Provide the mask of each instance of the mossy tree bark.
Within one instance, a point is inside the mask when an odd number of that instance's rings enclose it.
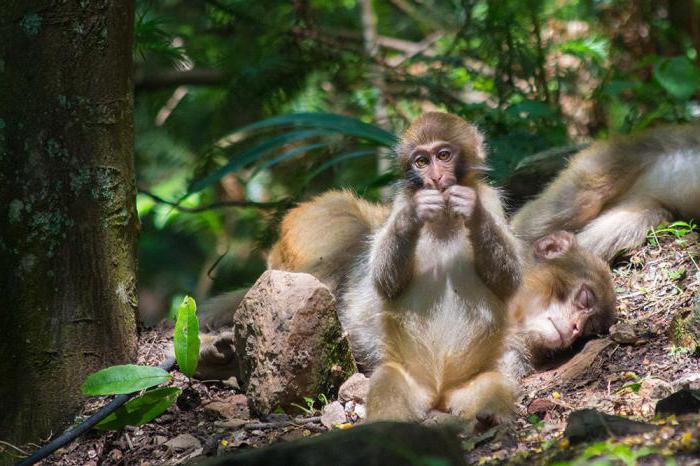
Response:
[[[2,287],[0,318],[0,439],[17,443],[36,442],[52,433],[57,433],[72,420],[83,399],[79,387],[88,373],[106,366],[128,361],[135,353],[135,252],[138,229],[133,164],[133,111],[132,72],[133,0],[5,0],[0,11],[0,283]]]

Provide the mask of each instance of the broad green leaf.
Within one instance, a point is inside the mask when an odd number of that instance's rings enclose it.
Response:
[[[149,422],[165,411],[174,403],[181,392],[180,388],[172,387],[162,387],[147,392],[140,396],[132,399],[95,425],[95,428],[103,430],[118,430],[126,426],[139,426]]]
[[[323,142],[325,143],[307,144],[287,152],[284,152],[278,156],[261,164],[255,168],[252,174],[248,177],[248,181],[252,180],[258,173],[283,161],[291,158],[301,153],[308,152],[312,150],[330,145],[332,142]]]
[[[174,332],[174,347],[176,359],[181,372],[190,377],[194,376],[197,366],[200,346],[199,333],[199,327],[196,312],[196,305],[193,298],[186,296],[178,309],[176,322]]]
[[[106,368],[96,372],[87,377],[81,388],[82,392],[86,395],[103,395],[124,394],[131,393],[163,383],[171,379],[172,376],[166,371],[160,368],[147,366],[135,365],[119,365]]]
[[[316,112],[310,113],[301,113],[282,115],[266,119],[252,124],[242,128],[237,131],[245,133],[266,128],[278,126],[308,126],[312,127],[330,129],[345,135],[349,135],[369,140],[385,146],[392,146],[396,141],[395,135],[376,126],[361,121],[355,118],[332,113]]]
[[[698,89],[700,85],[700,71],[686,56],[676,56],[678,57],[669,58],[658,61],[653,68],[653,75],[657,82],[670,94],[678,100],[686,100],[692,96]]]
[[[307,176],[304,181],[304,185],[308,184],[311,180],[329,168],[338,164],[344,161],[356,158],[375,154],[377,152],[376,149],[368,149],[364,150],[359,150],[341,154],[322,164]]]
[[[226,175],[236,171],[252,163],[257,161],[269,153],[287,144],[300,140],[323,135],[331,135],[335,133],[327,130],[304,130],[289,132],[271,138],[234,156],[230,161],[207,176],[191,184],[185,197],[199,191],[216,182]]]

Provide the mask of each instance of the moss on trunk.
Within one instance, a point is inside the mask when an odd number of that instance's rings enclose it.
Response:
[[[0,421],[0,438],[17,443],[40,440],[50,433],[57,433],[72,420],[82,401],[79,388],[86,374],[99,368],[127,361],[135,354],[135,252],[138,228],[133,167],[133,112],[132,71],[133,1],[105,0],[8,0],[0,10],[0,232],[0,260],[3,301],[0,322],[4,337],[0,339],[0,398],[4,409]]]

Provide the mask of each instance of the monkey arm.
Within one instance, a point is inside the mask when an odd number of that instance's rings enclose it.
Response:
[[[376,288],[385,299],[392,299],[399,295],[412,278],[415,251],[420,229],[420,224],[416,217],[415,210],[409,200],[397,195],[392,212],[388,220],[375,236],[370,249],[368,261],[370,275]]]
[[[500,298],[505,301],[513,295],[520,283],[522,271],[522,261],[519,241],[510,232],[496,191],[488,187],[479,187],[478,192],[479,196],[475,206],[473,216],[469,225],[470,237],[472,244],[476,271],[486,285],[490,289]]]

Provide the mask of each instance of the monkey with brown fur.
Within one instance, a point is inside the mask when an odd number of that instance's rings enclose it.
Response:
[[[420,420],[435,408],[472,420],[479,416],[507,417],[512,410],[513,386],[498,370],[497,365],[504,348],[507,322],[506,302],[515,291],[521,278],[518,244],[510,235],[497,192],[476,176],[485,163],[482,136],[474,127],[454,115],[431,112],[416,119],[403,136],[396,152],[404,172],[404,179],[395,197],[388,220],[372,236],[368,250],[355,267],[342,298],[340,318],[354,348],[378,363],[371,377],[368,410],[368,419]]]
[[[510,348],[502,366],[516,379],[549,362],[549,357],[569,347],[577,340],[606,332],[615,319],[615,299],[610,272],[605,262],[580,248],[570,233],[555,232],[535,242],[522,257],[522,281],[517,291],[508,302],[509,312],[513,320],[512,334],[506,344]],[[268,268],[296,272],[311,273],[337,293],[343,289],[349,271],[356,259],[362,252],[369,237],[388,217],[389,209],[381,204],[369,203],[346,191],[330,191],[300,205],[286,215],[281,225],[281,235],[268,258]],[[363,336],[363,326],[346,317],[343,323],[355,357],[365,371],[371,371],[377,365],[378,343],[373,335]],[[353,232],[353,238],[339,232]],[[324,238],[322,242],[315,241],[320,237]],[[342,299],[339,305],[342,314]]]
[[[543,236],[558,230],[573,231],[580,246],[606,261],[610,261],[620,251],[643,243],[649,229],[677,217],[700,219],[700,124],[658,127],[637,135],[619,137],[595,143],[572,158],[568,165],[543,192],[517,212],[511,222],[514,231],[518,237],[529,243]]]

